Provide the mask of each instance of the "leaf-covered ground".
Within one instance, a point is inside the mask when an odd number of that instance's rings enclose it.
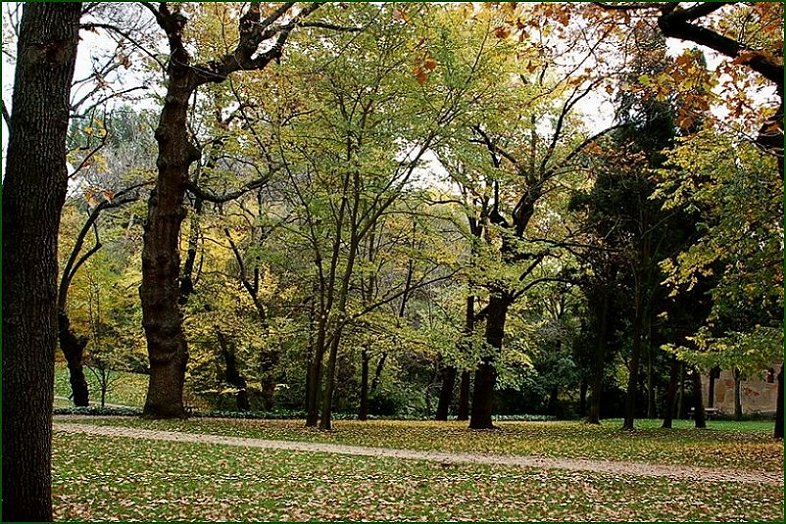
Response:
[[[680,421],[672,430],[663,430],[656,426],[656,421],[642,421],[638,430],[632,432],[620,430],[621,422],[607,420],[600,427],[577,422],[499,422],[499,430],[475,431],[467,429],[466,423],[454,422],[372,421],[367,422],[337,421],[330,432],[304,428],[302,421],[199,419],[180,421],[150,421],[138,419],[107,418],[79,421],[101,425],[117,425],[171,431],[280,440],[295,440],[407,449],[474,452],[571,458],[601,459],[767,471],[783,471],[783,443],[771,438],[772,422],[748,422],[743,423],[712,421],[706,430],[693,429],[687,421]]]
[[[212,445],[56,434],[53,445],[53,493],[56,520],[178,520],[187,521],[386,520],[631,521],[724,521],[783,521],[783,495],[781,487],[731,483],[681,482],[665,479],[475,465],[459,465],[311,453],[283,452]]]

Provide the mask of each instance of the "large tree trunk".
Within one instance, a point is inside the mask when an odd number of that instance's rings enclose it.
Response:
[[[457,372],[456,368],[453,366],[445,366],[442,370],[442,382],[435,419],[439,421],[447,421],[449,412],[449,408],[453,394]]]
[[[706,428],[706,417],[702,395],[702,385],[700,372],[698,368],[693,368],[692,373],[693,402],[695,425],[696,428]]]
[[[66,164],[66,136],[69,120],[69,98],[76,56],[81,3],[28,3],[24,5],[19,34],[11,121],[2,199],[3,238],[2,353],[2,521],[50,521],[52,517],[51,494],[51,453],[54,359],[58,333],[57,302],[57,244],[61,210],[65,199],[68,175]]]
[[[184,418],[186,414],[183,403],[183,391],[188,352],[182,325],[183,317],[178,303],[180,296],[179,282],[180,268],[180,228],[186,213],[183,204],[189,173],[189,166],[201,156],[187,137],[187,113],[193,89],[189,73],[190,69],[179,63],[182,57],[172,56],[169,69],[169,84],[158,127],[154,133],[159,146],[157,184],[149,199],[147,220],[144,230],[144,245],[142,255],[142,283],[140,287],[143,326],[145,330],[150,367],[150,377],[143,415],[152,418]]]
[[[494,427],[492,421],[493,396],[497,374],[494,364],[494,356],[490,355],[483,358],[476,370],[472,405],[469,428],[474,429],[490,429]],[[506,316],[511,302],[509,298],[498,294],[492,294],[487,309],[485,340],[495,353],[501,351],[504,334]]]
[[[87,344],[87,338],[81,336],[77,336],[70,327],[70,321],[68,315],[61,310],[58,315],[58,336],[61,349],[66,359],[69,371],[69,377],[72,393],[72,399],[75,406],[85,407],[89,405],[89,392],[83,366],[83,356],[84,350]]]
[[[469,400],[470,396],[470,385],[471,377],[470,372],[466,370],[462,372],[459,390],[459,396],[457,410],[457,421],[467,421],[469,418],[470,404]]]
[[[672,428],[675,402],[677,393],[677,388],[680,371],[680,364],[676,357],[677,356],[672,356],[670,371],[670,378],[668,387],[663,419],[662,428]]]
[[[782,363],[778,378],[777,399],[774,434],[774,438],[779,439],[784,439],[784,366]]]

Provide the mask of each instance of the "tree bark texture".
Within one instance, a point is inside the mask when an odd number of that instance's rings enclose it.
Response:
[[[2,207],[3,228],[7,233],[2,240],[3,268],[2,319],[2,521],[50,521],[52,517],[51,494],[51,453],[54,359],[58,330],[57,305],[57,243],[61,212],[67,188],[66,137],[69,120],[69,97],[76,57],[81,3],[30,3],[24,5],[20,28]]]
[[[497,374],[494,364],[494,356],[487,356],[482,359],[475,372],[475,381],[469,428],[474,429],[490,429],[494,427],[492,421],[493,397]],[[492,294],[487,309],[485,339],[494,352],[499,352],[502,348],[506,317],[511,301],[509,297],[498,294]]]
[[[734,380],[734,420],[738,421],[742,420],[743,412],[741,397],[741,386],[742,378],[740,369],[735,368],[733,372]]]

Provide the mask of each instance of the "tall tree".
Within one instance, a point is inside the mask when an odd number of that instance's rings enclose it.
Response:
[[[170,53],[166,67],[167,89],[155,137],[159,147],[157,163],[158,179],[149,201],[142,257],[142,282],[140,289],[144,329],[146,334],[150,364],[150,378],[144,410],[144,416],[159,418],[184,417],[185,413],[183,402],[183,389],[188,356],[187,345],[182,326],[183,320],[178,301],[180,294],[180,228],[186,212],[183,203],[189,183],[189,168],[202,154],[189,137],[188,112],[192,96],[204,84],[225,82],[236,71],[264,69],[270,62],[281,57],[284,46],[292,31],[303,19],[320,7],[321,3],[312,3],[297,10],[293,2],[278,5],[263,16],[261,3],[251,3],[238,22],[238,44],[231,52],[204,63],[193,63],[184,34],[188,20],[179,4],[172,6],[165,2],[157,6],[144,2],[166,34]],[[260,50],[263,43],[273,44],[266,50]]]
[[[57,239],[60,217],[67,186],[66,147],[69,113],[69,95],[74,72],[82,4],[76,3],[31,3],[24,6],[19,36],[7,159],[3,191],[3,222],[5,230],[14,232],[3,236],[3,315],[2,396],[3,414],[2,447],[3,457],[2,516],[4,521],[48,521],[52,518],[51,495],[51,452],[54,358],[57,336]]]

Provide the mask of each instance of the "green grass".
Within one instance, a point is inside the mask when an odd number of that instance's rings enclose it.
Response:
[[[100,425],[116,425],[162,430],[279,440],[320,442],[424,450],[459,451],[574,458],[605,459],[680,465],[773,471],[783,471],[783,443],[771,438],[772,424],[756,422],[735,422],[713,421],[707,430],[696,430],[682,420],[669,431],[655,426],[655,421],[641,423],[638,430],[632,432],[620,430],[621,423],[609,420],[599,427],[578,422],[514,422],[498,423],[500,430],[474,431],[467,429],[466,423],[450,422],[446,423],[402,421],[336,421],[333,430],[328,432],[305,428],[302,421],[204,419],[153,421],[134,418],[113,419],[90,419],[85,422]]]
[[[443,465],[428,462],[275,451],[201,444],[150,441],[80,435],[55,434],[53,445],[53,495],[55,520],[168,520],[191,521],[379,520],[440,521],[448,520],[623,521],[783,521],[783,492],[779,486],[726,483],[682,482],[666,479],[476,465]]]
[[[130,406],[143,406],[144,404],[148,381],[148,375],[124,372],[116,372],[117,379],[107,393],[106,403]],[[65,363],[55,363],[55,396],[68,398],[71,394],[71,388],[69,382],[69,372]],[[84,371],[88,384],[90,405],[100,405],[100,389],[99,382],[86,367]],[[55,407],[66,407],[74,405],[70,400],[55,399],[61,401]]]

